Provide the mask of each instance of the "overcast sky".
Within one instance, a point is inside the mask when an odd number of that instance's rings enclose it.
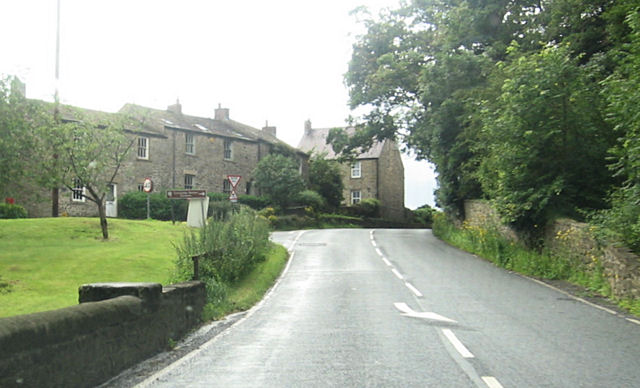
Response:
[[[342,126],[349,114],[347,90],[343,81],[355,37],[363,29],[348,12],[360,5],[366,5],[374,12],[381,7],[394,7],[399,2],[391,0],[208,0],[61,0],[60,95],[62,102],[80,107],[113,112],[128,102],[163,109],[179,100],[186,114],[211,117],[218,104],[230,109],[231,119],[259,128],[267,123],[277,127],[277,137],[296,147],[302,135],[305,120],[311,119],[313,127]],[[18,75],[27,85],[27,97],[52,101],[55,87],[56,0],[0,0],[0,74]],[[405,158],[405,206],[412,208],[428,203],[433,206],[434,173],[428,164]]]

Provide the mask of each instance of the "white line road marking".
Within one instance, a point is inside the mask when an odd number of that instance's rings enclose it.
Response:
[[[588,301],[582,298],[578,297],[558,288],[537,279],[532,278],[527,276],[527,278],[535,282],[548,288],[552,289],[565,295],[573,299],[588,305],[595,308],[599,309],[613,315],[618,315],[617,312],[607,308],[598,305]]]
[[[415,318],[419,318],[438,321],[450,323],[458,323],[454,320],[452,320],[436,313],[430,312],[417,312],[412,309],[405,303],[397,302],[399,303],[393,303],[395,307],[406,316]]]
[[[503,387],[495,377],[489,376],[483,376],[482,379],[489,388],[503,388]]]
[[[377,254],[380,256],[384,256],[382,252],[381,252],[379,248],[376,247],[375,249]]]
[[[636,324],[640,325],[640,321],[635,319],[630,318],[626,318],[626,320],[635,324]]]
[[[392,264],[383,256],[382,255],[382,259],[387,266],[392,267]]]
[[[404,278],[395,268],[391,268],[393,269],[391,270],[398,279],[403,280],[404,280]]]
[[[373,246],[377,248],[377,244],[376,244],[375,240],[371,239],[373,240],[371,242]]]
[[[418,297],[423,297],[423,294],[416,288],[410,283],[409,282],[405,282],[405,286],[411,290],[417,298]]]
[[[443,334],[444,334],[458,352],[464,358],[474,358],[474,356],[462,343],[455,335],[450,329],[442,329]]]

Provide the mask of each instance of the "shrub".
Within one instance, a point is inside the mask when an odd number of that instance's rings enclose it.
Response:
[[[207,193],[208,198],[209,196],[210,202],[219,202],[223,201],[230,202],[229,199],[229,194],[214,192],[210,192],[212,193]]]
[[[186,275],[192,267],[192,257],[200,254],[200,278],[207,283],[210,295],[220,295],[222,291],[215,284],[235,281],[252,269],[256,263],[263,260],[267,251],[269,239],[269,229],[268,222],[251,209],[241,205],[236,212],[232,212],[226,219],[214,218],[210,219],[206,227],[191,232],[185,235],[182,243],[176,247],[178,255],[178,273]]]
[[[270,201],[267,197],[247,195],[240,195],[237,201],[241,204],[246,205],[256,210],[260,210],[265,208],[270,205]]]
[[[171,220],[171,207],[174,206],[174,214],[175,220],[182,221],[186,220],[188,205],[188,201],[168,199],[165,192],[149,194],[150,198],[150,202],[151,218],[161,220]],[[143,192],[128,192],[118,200],[118,213],[119,217],[129,219],[145,219],[147,214],[147,194]]]
[[[367,198],[362,200],[357,204],[352,206],[356,214],[366,217],[374,218],[379,217],[380,208],[381,204],[379,200],[371,198]]]
[[[310,207],[317,211],[322,209],[326,207],[326,202],[324,198],[317,192],[312,190],[304,190],[297,195],[296,199],[296,203],[302,206]]]
[[[27,218],[27,213],[23,206],[13,204],[5,203],[0,203],[0,219],[8,219]]]
[[[435,210],[427,205],[425,205],[413,211],[412,212],[415,222],[425,225],[431,225],[433,222],[433,217]]]

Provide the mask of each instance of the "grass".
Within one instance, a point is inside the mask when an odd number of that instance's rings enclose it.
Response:
[[[288,254],[284,247],[271,243],[270,248],[265,260],[257,264],[247,275],[237,282],[227,285],[227,295],[225,299],[219,303],[215,304],[210,303],[206,305],[203,315],[204,320],[219,319],[227,315],[235,312],[247,310],[263,298],[264,294],[271,288],[283,269],[287,262]]]
[[[78,298],[78,287],[83,284],[96,282],[137,281],[167,283],[173,272],[176,254],[172,243],[180,239],[187,227],[182,224],[150,220],[141,221],[114,219],[109,219],[110,239],[103,242],[98,219],[92,218],[43,218],[32,219],[0,220],[0,317],[50,310],[77,304]]]
[[[445,215],[439,214],[435,219],[433,231],[435,235],[448,243],[468,252],[475,254],[492,262],[497,266],[529,276],[552,280],[564,280],[584,288],[586,296],[604,296],[636,316],[640,316],[640,299],[626,299],[622,300],[614,298],[610,287],[605,277],[601,266],[595,266],[588,268],[583,265],[572,260],[545,252],[538,252],[500,236],[498,232],[475,226],[464,224],[460,229],[447,220]]]

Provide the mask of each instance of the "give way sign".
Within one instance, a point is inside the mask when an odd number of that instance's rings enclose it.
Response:
[[[237,191],[237,187],[239,182],[241,178],[241,176],[237,175],[227,175],[227,179],[228,179],[231,185],[231,192],[229,198],[230,202],[237,202],[238,198]]]

